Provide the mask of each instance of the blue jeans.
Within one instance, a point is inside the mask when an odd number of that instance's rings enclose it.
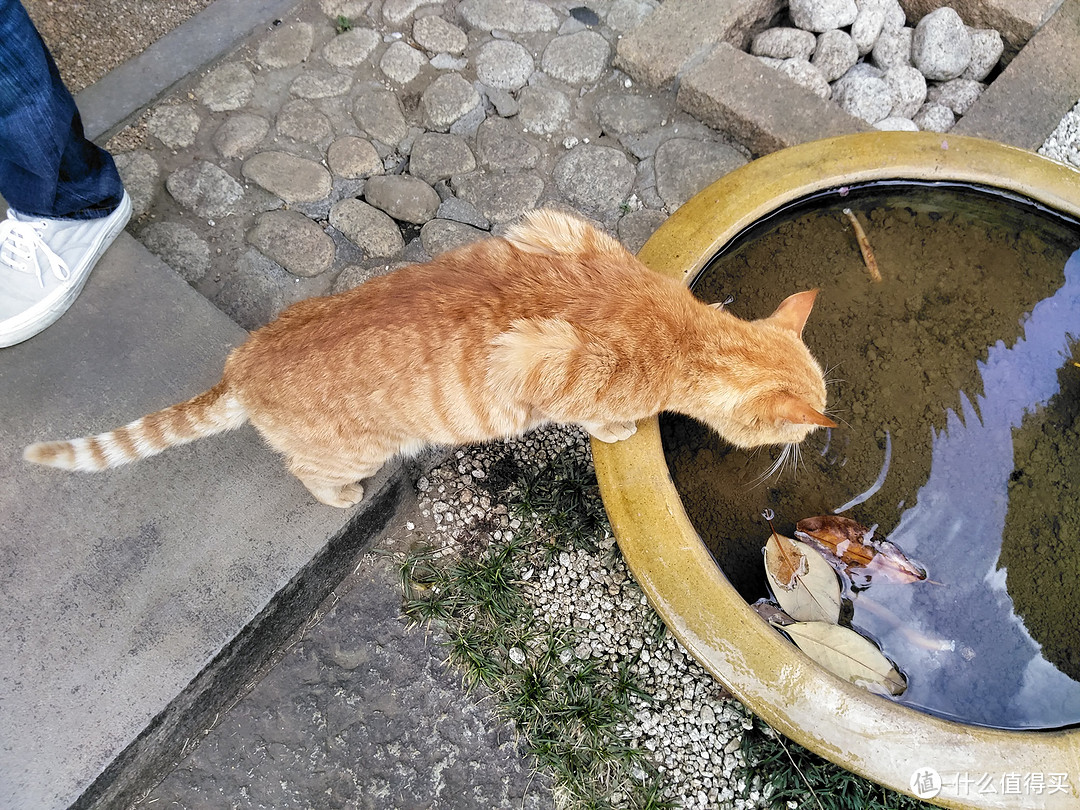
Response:
[[[71,95],[62,82],[53,59],[19,0],[0,0],[0,194],[17,212],[40,217],[89,219],[108,215],[118,206],[123,195],[123,187],[111,156],[84,137],[81,118]]]

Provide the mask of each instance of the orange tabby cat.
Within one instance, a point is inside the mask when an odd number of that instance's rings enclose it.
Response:
[[[221,381],[207,392],[105,434],[73,440],[32,444],[23,453],[28,461],[67,469],[96,471],[156,454],[168,447],[252,423],[272,447],[285,455],[289,468],[321,503],[346,508],[363,499],[361,480],[374,474],[389,458],[433,444],[462,444],[518,435],[547,422],[577,423],[599,440],[613,442],[633,435],[636,421],[667,409],[700,419],[738,447],[797,443],[818,426],[835,426],[823,413],[826,397],[822,371],[800,338],[817,291],[793,294],[768,318],[750,322],[700,302],[681,284],[650,271],[616,241],[574,216],[537,210],[501,238],[486,239],[376,279],[341,294],[299,302],[229,355]]]

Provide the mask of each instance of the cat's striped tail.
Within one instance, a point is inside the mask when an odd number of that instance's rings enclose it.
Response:
[[[248,419],[244,406],[229,392],[226,382],[221,381],[211,389],[187,401],[170,406],[107,433],[65,441],[49,441],[32,444],[24,449],[23,458],[30,462],[63,469],[90,472],[122,465],[157,454],[172,446],[188,443],[197,439],[241,427]]]

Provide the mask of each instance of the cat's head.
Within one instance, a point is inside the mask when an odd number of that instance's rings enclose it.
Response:
[[[767,318],[745,323],[737,339],[725,349],[720,372],[706,385],[704,414],[696,415],[732,444],[744,448],[766,445],[797,444],[818,427],[837,427],[826,415],[826,389],[823,371],[802,340],[802,332],[818,291],[812,290],[790,296]]]

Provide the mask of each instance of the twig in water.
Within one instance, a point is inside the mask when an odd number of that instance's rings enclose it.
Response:
[[[878,282],[882,282],[882,277],[879,271],[873,251],[865,232],[856,216],[850,208],[844,208],[843,212],[851,223],[854,230],[858,245],[866,267],[873,281]]]

